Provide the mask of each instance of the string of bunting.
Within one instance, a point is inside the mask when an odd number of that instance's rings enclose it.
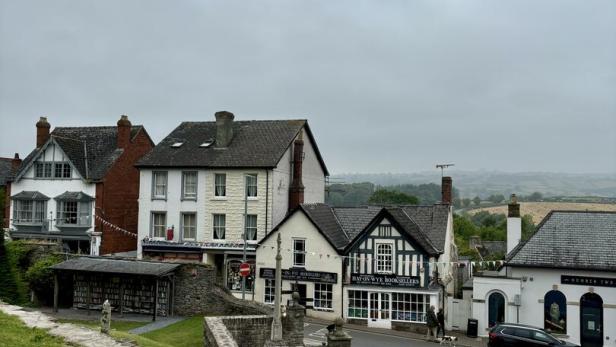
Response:
[[[483,267],[484,265],[489,266],[501,266],[505,264],[505,260],[463,261],[432,261],[407,260],[409,261],[404,260],[400,261],[396,260],[398,262],[396,263],[413,264],[413,265],[420,264],[447,265],[451,265],[457,267],[461,265],[466,265],[470,264],[472,268],[473,267],[478,266]],[[303,254],[313,256],[319,256],[319,258],[335,259],[350,260],[355,259],[355,261],[363,262],[365,265],[368,261],[368,259],[364,257],[363,259],[359,257],[338,255],[336,254],[328,254],[313,252],[304,251]],[[292,252],[297,253],[290,249],[282,249],[281,247],[281,251]],[[261,245],[275,250],[276,250],[276,246],[269,246]],[[374,262],[377,260],[373,257],[372,262]]]
[[[98,215],[95,215],[95,218],[98,220],[104,225],[108,227],[112,230],[119,232],[121,232],[126,235],[136,238],[139,236],[135,233],[130,232],[111,223],[104,219]]]

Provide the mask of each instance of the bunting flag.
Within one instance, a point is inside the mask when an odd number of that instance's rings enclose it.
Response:
[[[117,232],[120,232],[128,236],[136,238],[139,236],[135,233],[130,232],[114,224],[109,222],[98,215],[95,215],[95,218],[100,221],[103,225],[107,226],[110,229]]]

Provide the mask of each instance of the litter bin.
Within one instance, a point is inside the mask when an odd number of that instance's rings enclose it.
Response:
[[[467,331],[466,335],[469,337],[476,338],[478,334],[478,320],[476,319],[468,319],[467,327]]]

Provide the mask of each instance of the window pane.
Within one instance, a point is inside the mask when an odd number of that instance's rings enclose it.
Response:
[[[186,198],[192,199],[196,198],[197,194],[197,173],[195,172],[184,172],[183,175],[183,197]]]
[[[195,239],[196,237],[196,215],[193,213],[185,213],[184,215],[183,213],[182,228],[183,228],[182,233],[184,239]]]
[[[319,283],[315,283],[314,298],[314,309],[328,310],[332,310],[332,285],[330,284]]]
[[[305,264],[305,240],[301,239],[295,239],[294,242],[294,250],[293,248],[294,256],[294,265],[297,266],[304,266]]]
[[[377,256],[376,258],[377,272],[381,272],[390,273],[392,272],[393,265],[392,244],[377,244]]]
[[[275,302],[275,280],[271,279],[265,279],[265,281],[264,302],[270,304]]]
[[[153,189],[153,196],[157,198],[165,198],[166,196],[167,174],[166,172],[155,172],[153,173],[154,177],[153,182],[154,182]]]
[[[163,238],[165,237],[166,221],[166,214],[164,213],[153,213],[152,216],[152,236],[155,237]]]
[[[246,239],[249,240],[254,241],[252,240],[257,240],[257,215],[247,215],[246,220]]]
[[[214,239],[225,239],[225,219],[226,219],[224,214],[214,214],[213,217],[213,227]]]
[[[215,174],[215,196],[226,196],[226,174]]]
[[[256,197],[257,195],[257,175],[247,175],[246,178],[246,193],[248,197]]]

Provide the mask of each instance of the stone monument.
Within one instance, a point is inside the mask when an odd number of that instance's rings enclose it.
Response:
[[[107,334],[109,334],[111,321],[111,306],[108,300],[105,300],[105,301],[102,306],[102,314],[100,322],[101,322],[101,332]]]

